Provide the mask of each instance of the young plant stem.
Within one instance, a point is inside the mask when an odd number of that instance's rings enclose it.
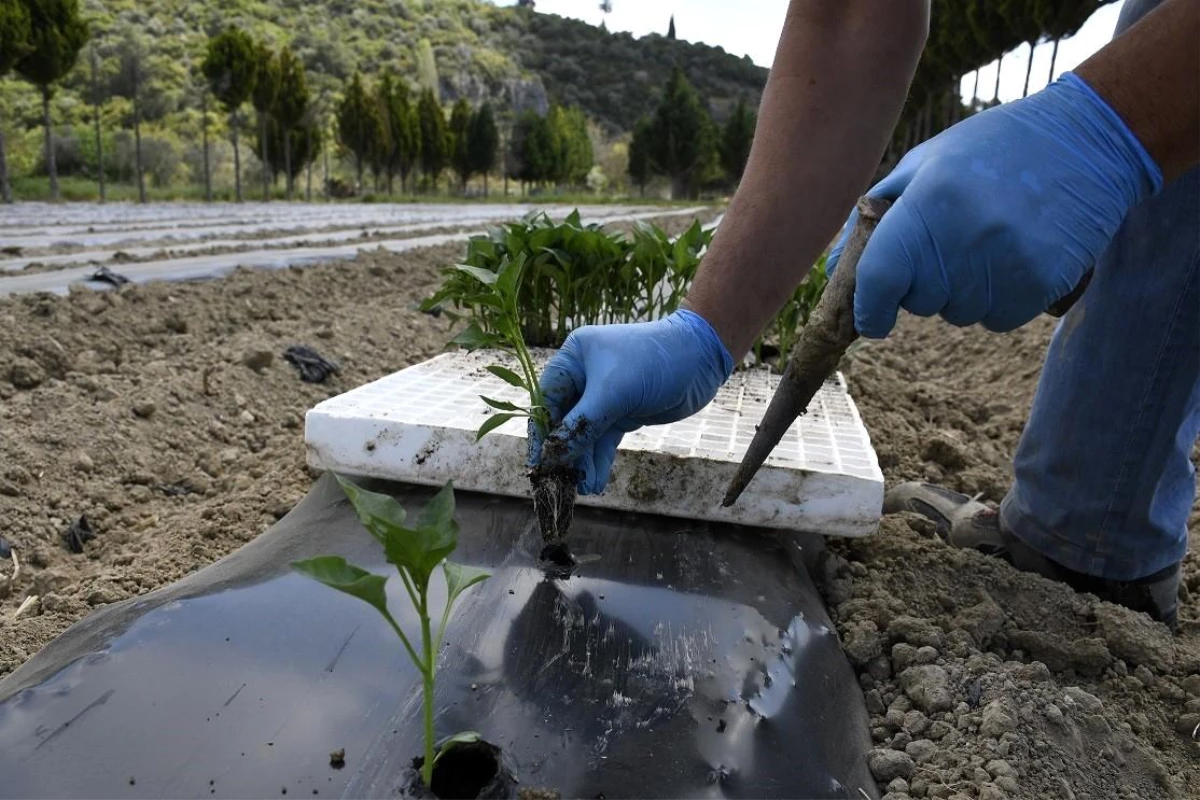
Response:
[[[422,778],[427,788],[432,789],[432,775],[434,763],[434,718],[433,711],[434,689],[434,672],[435,668],[429,617],[425,603],[427,599],[423,597],[420,607],[424,658],[423,680],[425,744],[425,759],[422,766]],[[447,598],[447,607],[450,605]]]

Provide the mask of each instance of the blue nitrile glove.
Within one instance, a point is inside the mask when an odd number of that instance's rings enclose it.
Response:
[[[983,111],[951,127],[908,153],[892,172],[867,193],[893,202],[871,237],[858,264],[854,309],[856,329],[864,337],[883,338],[893,329],[900,306],[921,317],[937,314],[958,327],[978,323],[993,331],[1010,331],[1032,320],[1073,289],[1114,236],[1131,207],[1162,188],[1162,172],[1115,111],[1077,75],[1069,73],[1032,96]],[[831,274],[857,213],[852,214],[826,264]]]
[[[582,327],[572,332],[544,369],[540,384],[550,412],[552,430],[549,436],[566,439],[569,464],[582,472],[577,488],[584,494],[598,494],[605,489],[622,435],[646,425],[666,424],[690,416],[708,404],[734,368],[733,359],[710,324],[701,316],[689,310],[679,310],[657,321]],[[539,464],[542,448],[531,425],[530,466]]]

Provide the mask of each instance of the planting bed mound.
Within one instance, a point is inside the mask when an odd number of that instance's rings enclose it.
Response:
[[[592,509],[577,509],[572,534],[573,549],[593,556],[568,578],[543,573],[537,558],[542,545],[528,501],[458,492],[455,517],[461,526],[455,560],[492,573],[455,604],[440,653],[434,708],[438,735],[475,729],[486,744],[457,745],[435,767],[431,787],[437,797],[517,797],[517,789],[536,788],[565,797],[691,797],[719,786],[730,797],[844,798],[876,795],[867,767],[867,711],[807,569],[820,558],[820,539]],[[266,797],[280,792],[354,797],[431,796],[413,777],[422,740],[419,674],[384,618],[354,597],[319,589],[287,566],[294,560],[333,553],[378,574],[387,570],[380,546],[362,526],[332,475],[325,475],[290,513],[269,530],[222,561],[152,594],[109,606],[69,630],[0,684],[0,797],[196,796]],[[394,495],[404,508],[421,508],[435,492],[430,488],[366,481],[362,487]],[[387,602],[401,628],[414,631],[418,617],[395,579]],[[443,607],[446,587],[437,579],[430,586],[430,608]],[[332,768],[329,753],[341,749],[345,769]]]
[[[11,565],[0,564],[0,674],[14,670],[75,621],[97,608],[145,594],[191,574],[248,542],[284,515],[313,486],[303,447],[303,414],[316,403],[436,354],[457,328],[413,309],[440,283],[439,268],[462,257],[459,245],[400,254],[363,254],[356,261],[269,273],[241,271],[214,283],[137,286],[110,292],[0,299],[0,513],[23,568],[10,583]],[[880,791],[894,797],[1146,799],[1200,797],[1200,755],[1192,731],[1200,720],[1200,566],[1195,542],[1184,564],[1181,635],[1173,637],[1137,616],[983,557],[947,548],[920,517],[890,514],[874,536],[831,543],[833,558],[819,575],[834,624],[861,683],[877,752],[871,757]],[[1010,483],[1010,459],[1030,404],[1052,323],[1044,319],[1006,336],[904,317],[890,340],[865,344],[841,365],[889,483],[923,477],[997,501]],[[308,344],[342,368],[325,385],[302,383],[280,354],[292,344]],[[353,773],[356,755],[346,741],[313,742],[313,771],[321,780]],[[61,535],[84,514],[96,533],[78,555],[66,550]],[[162,796],[134,774],[125,776],[122,792]],[[330,769],[329,752],[345,746],[348,770]],[[232,680],[213,712],[221,710],[243,681]],[[689,220],[668,218],[658,224],[677,234]],[[176,666],[200,670],[211,652]],[[627,556],[640,563],[649,547],[642,543]],[[14,620],[16,610],[34,593],[40,597]],[[322,588],[306,584],[304,596],[323,596]],[[650,751],[644,750],[634,769],[644,770]],[[520,775],[523,787],[539,785],[535,777]],[[1193,513],[1190,531],[1200,531],[1200,514]],[[55,750],[65,733],[38,752]]]

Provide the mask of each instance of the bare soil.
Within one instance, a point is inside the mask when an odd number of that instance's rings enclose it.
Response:
[[[872,770],[889,800],[916,797],[1131,799],[1200,797],[1200,617],[1200,563],[1194,543],[1185,563],[1178,637],[1146,617],[1014,569],[996,559],[946,546],[925,517],[908,513],[885,516],[875,537],[835,542],[820,579],[845,648],[860,677],[872,719]],[[1011,481],[1011,457],[1024,425],[1053,325],[1045,318],[1007,336],[954,328],[938,321],[905,318],[892,338],[857,349],[843,362],[847,377],[890,485],[905,480],[927,480],[998,503]],[[1190,531],[1200,530],[1200,515],[1194,507]]]
[[[351,262],[277,271],[240,271],[213,283],[136,285],[108,292],[74,291],[69,297],[25,296],[0,300],[0,528],[23,564],[16,582],[0,577],[0,676],[10,671],[93,608],[161,587],[235,550],[279,519],[307,492],[314,478],[304,462],[303,412],[319,401],[439,352],[454,332],[449,321],[416,312],[415,304],[436,286],[439,268],[461,257],[462,244],[399,254],[369,252]],[[891,514],[872,538],[835,542],[819,579],[873,716],[871,768],[892,800],[907,798],[1200,798],[1200,633],[1200,557],[1188,556],[1179,636],[1139,616],[974,553],[949,549],[921,517]],[[854,350],[844,365],[889,482],[922,477],[998,501],[1010,481],[1009,461],[1027,413],[1051,327],[1045,319],[1005,336],[906,318],[893,338]],[[326,384],[305,384],[280,354],[292,344],[309,345],[340,366]],[[84,514],[96,534],[78,555],[69,551],[62,535]],[[662,225],[678,233],[690,220],[668,217]],[[40,596],[16,618],[16,610],[29,595]]]

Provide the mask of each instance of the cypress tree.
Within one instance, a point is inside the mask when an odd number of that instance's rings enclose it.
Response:
[[[448,133],[450,144],[450,161],[453,169],[459,178],[461,188],[464,194],[472,171],[468,138],[471,120],[471,110],[465,98],[459,97],[452,109]]]
[[[516,177],[526,183],[540,184],[554,179],[556,166],[555,139],[548,119],[531,110],[527,110],[518,117],[513,134],[513,148],[517,163]]]
[[[344,146],[354,155],[358,188],[358,193],[362,195],[363,167],[378,137],[378,130],[381,126],[382,121],[378,112],[378,106],[368,94],[363,84],[360,72],[356,71],[347,86],[336,111],[339,138]]]
[[[649,180],[652,172],[652,166],[650,157],[651,139],[653,135],[653,121],[648,117],[643,117],[636,123],[628,149],[628,160],[627,171],[630,177],[639,188],[640,193],[643,197],[645,193],[645,187]]]
[[[428,39],[420,39],[417,48],[416,57],[418,78],[421,89],[430,91],[436,94],[440,91],[438,70],[431,43]]]
[[[0,0],[0,78],[4,77],[13,67],[19,58],[25,54],[30,46],[31,29],[29,12],[22,0]],[[0,198],[6,203],[12,203],[11,188],[7,169],[6,148],[3,130],[3,120],[0,118]]]
[[[747,108],[744,99],[740,98],[722,130],[720,149],[721,164],[729,180],[735,184],[741,181],[749,155],[754,135],[756,123],[755,114]]]
[[[140,131],[142,91],[147,77],[146,73],[147,51],[144,39],[134,30],[128,28],[119,46],[119,70],[113,82],[114,94],[131,100],[135,141],[135,168],[139,202],[147,203]]]
[[[60,193],[53,144],[50,104],[54,84],[67,75],[75,65],[79,53],[89,36],[88,24],[80,17],[79,0],[23,0],[30,25],[25,53],[15,63],[16,71],[40,89],[42,98],[43,123],[45,131],[45,158],[50,184],[52,200],[60,200]]]
[[[393,176],[398,172],[401,178],[402,192],[407,190],[408,177],[419,156],[420,150],[419,130],[416,118],[416,113],[411,104],[408,85],[387,71],[383,75],[378,88],[379,100],[384,110],[384,117],[389,136],[389,151],[386,166],[388,194],[393,192]]]
[[[418,104],[418,116],[421,147],[420,161],[422,169],[430,180],[435,191],[440,174],[445,168],[448,155],[448,142],[446,122],[443,110],[431,90],[426,89],[421,92]]]
[[[284,170],[286,178],[286,195],[288,200],[293,199],[294,177],[299,172],[292,169],[292,145],[295,140],[294,133],[306,117],[310,102],[310,97],[304,65],[290,48],[285,47],[280,52],[278,60],[279,66],[279,83],[274,112],[274,116],[280,127],[284,150]]]
[[[468,136],[468,151],[472,171],[483,174],[484,184],[484,196],[488,197],[488,175],[495,168],[499,138],[499,134],[491,105],[486,102],[472,115]]]
[[[672,197],[693,196],[706,165],[711,162],[715,147],[711,118],[695,90],[686,79],[680,67],[674,67],[654,116],[651,131],[649,156],[656,169],[672,179]]]
[[[262,166],[263,202],[270,200],[270,188],[273,170],[269,167],[270,163],[267,150],[269,139],[268,124],[274,113],[280,85],[280,62],[275,53],[264,43],[257,43],[255,47],[256,77],[251,94],[252,104],[257,113],[259,124],[260,159]]]
[[[202,68],[212,93],[228,114],[234,155],[236,200],[240,203],[243,199],[241,180],[239,141],[238,135],[240,107],[249,99],[257,77],[258,60],[254,41],[248,34],[231,26],[224,31],[210,38]]]

